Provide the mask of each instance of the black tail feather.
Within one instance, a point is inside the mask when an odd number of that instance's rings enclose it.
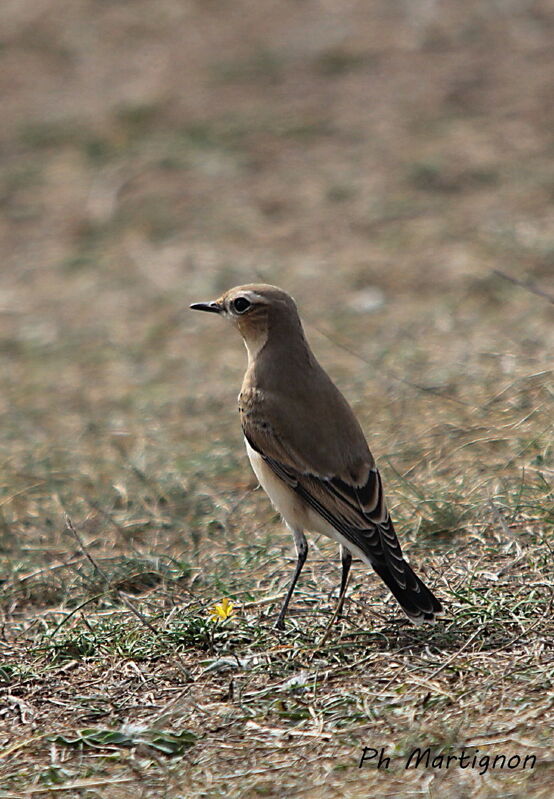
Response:
[[[400,584],[386,563],[372,564],[376,572],[387,586],[411,621],[416,624],[433,621],[436,615],[441,613],[443,609],[441,603],[431,591],[415,573],[408,563],[404,561],[405,588]]]

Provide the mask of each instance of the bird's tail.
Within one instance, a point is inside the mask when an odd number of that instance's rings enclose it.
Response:
[[[443,609],[441,603],[431,591],[415,573],[408,563],[404,559],[403,564],[403,576],[396,575],[386,562],[372,563],[373,568],[390,590],[412,623],[418,625],[427,622],[433,622],[436,615],[441,613]]]

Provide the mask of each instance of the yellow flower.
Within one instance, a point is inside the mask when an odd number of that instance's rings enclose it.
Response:
[[[223,598],[220,603],[214,605],[210,610],[210,621],[222,621],[228,619],[234,612],[234,604],[227,598]]]

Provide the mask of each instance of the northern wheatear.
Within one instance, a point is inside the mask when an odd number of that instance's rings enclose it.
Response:
[[[339,542],[342,564],[339,610],[342,606],[353,554],[371,566],[388,587],[410,620],[417,624],[431,620],[443,610],[441,604],[405,560],[385,503],[381,479],[361,428],[350,406],[315,358],[305,337],[294,300],[279,288],[264,284],[250,284],[232,288],[215,301],[191,304],[190,308],[220,314],[236,325],[244,340],[248,355],[248,363],[239,398],[239,409],[248,457],[260,483],[294,535],[297,552],[295,572],[275,626],[282,630],[288,605],[307,555],[308,548],[304,530],[321,533]]]

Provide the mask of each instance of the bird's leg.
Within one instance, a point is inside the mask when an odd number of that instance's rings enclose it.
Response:
[[[289,603],[298,579],[307,557],[308,547],[306,538],[301,529],[292,528],[297,552],[297,561],[295,571],[277,620],[275,624],[275,628],[281,630],[285,628],[284,621]]]
[[[341,545],[340,550],[342,569],[340,591],[336,614],[337,617],[341,616],[343,608],[352,560],[352,556],[349,550]]]

